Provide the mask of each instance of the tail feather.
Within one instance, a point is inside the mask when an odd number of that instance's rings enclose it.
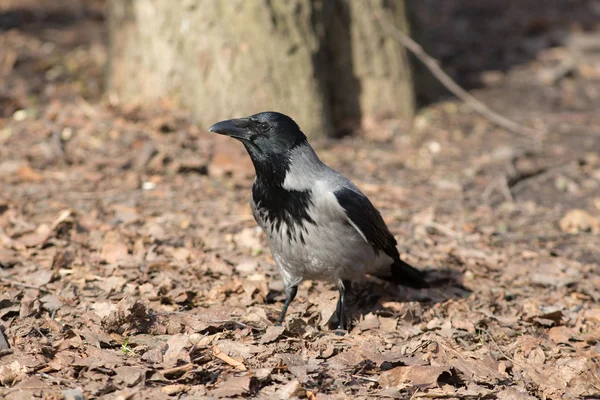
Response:
[[[391,276],[377,276],[383,279],[399,284],[413,288],[427,288],[431,286],[424,278],[425,274],[422,272],[403,261],[398,258],[391,266]]]

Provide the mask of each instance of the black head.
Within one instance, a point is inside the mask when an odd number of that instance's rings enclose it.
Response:
[[[293,149],[298,146],[306,143],[306,137],[295,122],[289,117],[283,114],[276,112],[262,112],[245,118],[227,120],[219,122],[210,127],[209,131],[229,136],[241,141],[245,146],[249,153],[253,161],[266,161],[273,157],[277,157]]]

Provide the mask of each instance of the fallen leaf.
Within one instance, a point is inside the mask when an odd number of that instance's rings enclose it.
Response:
[[[297,379],[294,379],[282,387],[277,391],[277,395],[279,399],[284,400],[296,397],[300,397],[303,391],[302,387],[300,383]]]
[[[266,330],[265,334],[261,337],[260,342],[262,344],[270,343],[278,339],[283,333],[285,329],[283,326],[269,326]]]
[[[568,344],[570,339],[575,335],[572,329],[564,326],[557,326],[550,329],[547,334],[549,338],[557,344]]]
[[[0,365],[0,382],[4,385],[9,387],[14,385],[25,378],[29,369],[15,360],[8,364],[4,365]]]
[[[129,387],[135,386],[139,384],[143,384],[145,376],[146,370],[143,368],[126,366],[122,366],[115,369],[115,381],[118,383],[122,383]]]
[[[600,219],[596,218],[584,210],[578,209],[574,209],[567,212],[561,219],[559,223],[560,228],[564,233],[575,234],[582,232],[600,233]]]
[[[72,389],[63,390],[62,393],[64,400],[85,400],[85,396],[82,388],[80,387],[76,387],[78,388]]]
[[[21,167],[17,170],[17,175],[20,181],[29,182],[39,182],[43,180],[44,178],[43,176],[34,170],[33,170],[30,166],[26,165]]]
[[[441,374],[450,372],[449,368],[445,367],[425,366],[400,366],[381,373],[378,379],[379,384],[384,388],[397,387],[397,388],[418,387],[422,389],[427,388],[431,388],[437,386],[437,381]]]
[[[218,345],[214,345],[212,349],[213,355],[218,358],[230,365],[234,367],[237,370],[242,371],[246,371],[247,368],[245,366],[243,362],[244,361],[234,359],[225,353],[220,349]]]
[[[233,236],[233,240],[238,246],[252,250],[258,250],[262,249],[262,246],[260,238],[261,236],[261,232],[255,228],[245,228]]]
[[[115,264],[121,261],[128,260],[130,257],[127,245],[121,236],[116,231],[110,231],[105,234],[104,239],[101,256],[107,263],[111,264]]]
[[[181,393],[185,393],[189,391],[190,390],[190,386],[185,385],[181,384],[173,384],[175,385],[170,385],[164,386],[161,388],[161,392],[169,396],[173,396]]]
[[[190,362],[189,352],[183,350],[192,346],[189,340],[189,335],[180,334],[171,336],[167,342],[167,348],[164,354],[164,364],[168,367],[172,367],[178,364],[181,359],[186,362]]]
[[[27,247],[35,247],[45,242],[48,238],[52,231],[49,225],[45,224],[40,224],[34,232],[26,234],[18,238],[17,241],[21,244]]]
[[[249,394],[250,389],[251,377],[249,376],[241,376],[239,377],[231,377],[220,383],[216,389],[212,391],[212,395],[218,398],[231,397],[235,397]]]

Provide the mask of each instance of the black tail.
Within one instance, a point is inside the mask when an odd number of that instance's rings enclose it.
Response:
[[[399,259],[391,265],[391,276],[377,276],[381,278],[395,283],[414,288],[426,288],[430,287],[429,283],[424,278],[424,273],[420,271],[403,261]]]

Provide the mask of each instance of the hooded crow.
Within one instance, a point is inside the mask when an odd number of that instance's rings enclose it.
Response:
[[[352,280],[358,280],[369,274],[400,284],[416,288],[429,287],[422,273],[400,259],[396,240],[387,227],[379,212],[365,195],[349,180],[323,163],[319,158],[296,123],[288,116],[275,112],[263,112],[248,117],[223,121],[211,126],[209,131],[229,136],[242,142],[250,156],[256,173],[250,199],[251,208],[256,221],[266,233],[271,251],[284,283],[286,299],[277,323],[282,323],[290,304],[296,296],[298,284],[305,279],[330,281],[337,285],[339,296],[337,305],[338,329],[343,330],[345,294]]]

